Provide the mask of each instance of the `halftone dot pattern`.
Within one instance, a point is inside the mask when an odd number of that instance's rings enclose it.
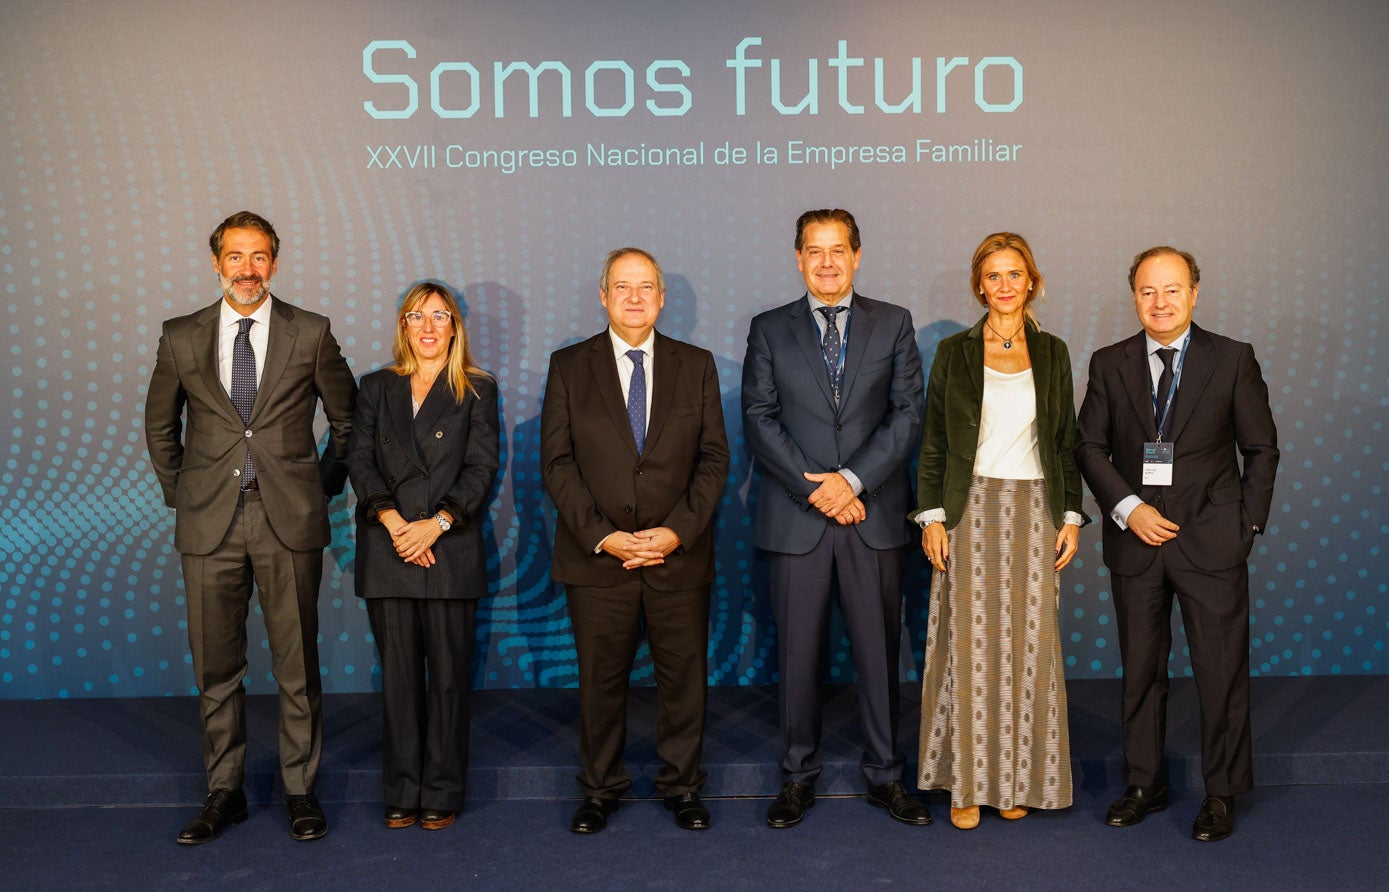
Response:
[[[1092,351],[1137,330],[1124,276],[1134,251],[1161,241],[1192,249],[1205,267],[1197,322],[1255,345],[1269,388],[1284,454],[1268,530],[1251,553],[1251,671],[1262,676],[1388,672],[1384,496],[1389,385],[1383,350],[1385,209],[1378,164],[1389,144],[1382,116],[1338,116],[1337,108],[1378,107],[1374,79],[1349,84],[1314,59],[1359,60],[1379,72],[1376,27],[1303,28],[1296,3],[1253,18],[1236,7],[1202,13],[1200,40],[1262,47],[1258,55],[1205,55],[1161,81],[1179,111],[1149,110],[1188,136],[1182,147],[1130,140],[1132,97],[1152,93],[1152,74],[1130,66],[1121,37],[1156,14],[1137,3],[1022,15],[1028,98],[1015,115],[985,115],[970,106],[967,80],[950,83],[951,114],[933,113],[932,56],[974,53],[982,32],[971,14],[899,4],[837,36],[813,22],[765,23],[734,2],[634,16],[623,42],[559,6],[539,22],[499,3],[356,9],[351,17],[251,0],[246,12],[274,23],[251,48],[205,39],[217,13],[135,3],[11,4],[0,11],[0,289],[5,307],[4,460],[0,472],[0,698],[191,694],[182,579],[172,525],[145,455],[142,407],[162,321],[216,299],[205,238],[221,217],[243,206],[266,214],[283,236],[275,293],[327,316],[357,375],[389,363],[397,301],[414,281],[436,278],[461,292],[477,358],[500,381],[503,465],[485,520],[490,586],[478,614],[477,685],[551,688],[578,683],[564,592],[548,578],[555,517],[541,482],[539,424],[549,353],[604,326],[596,282],[605,251],[626,243],[650,248],[663,264],[669,285],[661,329],[715,353],[733,461],[715,529],[717,568],[710,613],[709,678],[715,685],[775,682],[778,639],[767,598],[766,561],[751,548],[753,469],[742,430],[739,387],[749,319],[803,292],[791,249],[793,219],[808,206],[848,206],[865,235],[859,290],[911,308],[927,370],[941,339],[973,323],[981,311],[967,291],[969,254],[986,233],[1007,228],[1028,236],[1048,281],[1042,323],[1069,343],[1079,404]],[[789,166],[482,170],[369,168],[372,147],[504,148],[679,144],[904,143],[922,139],[1024,143],[1017,164]],[[322,674],[326,691],[368,691],[380,685],[373,640],[353,583],[353,501],[334,499],[320,608]],[[595,119],[584,110],[582,70],[592,61],[635,51],[691,61],[692,113],[684,119],[641,117],[622,119]],[[1062,635],[1068,675],[1111,678],[1120,671],[1109,579],[1093,524],[1062,581]],[[851,118],[839,109],[827,59],[841,39],[900,74],[906,57],[925,58],[922,115],[868,113]],[[749,115],[734,118],[726,59],[743,23],[766,39],[761,57],[783,59],[788,97],[803,89],[805,58],[821,59],[820,116],[779,117],[769,110],[765,67],[749,73]],[[527,118],[524,82],[508,83],[506,120],[490,117],[492,60],[564,58],[579,85],[572,118],[560,118],[547,80],[541,119]],[[361,73],[364,42],[388,35],[412,40],[421,106],[410,122],[371,121],[361,101],[399,102],[400,85],[371,87]],[[484,112],[469,121],[438,119],[429,110],[429,71],[439,60],[472,59],[483,76]],[[904,600],[903,678],[917,678],[926,633],[928,572],[913,548]],[[267,641],[253,619],[248,691],[273,692]],[[848,644],[836,624],[825,677],[853,680]],[[1294,81],[1346,99],[1342,105],[1268,89]],[[1171,670],[1190,674],[1184,636],[1176,636]],[[633,676],[654,678],[644,648]]]

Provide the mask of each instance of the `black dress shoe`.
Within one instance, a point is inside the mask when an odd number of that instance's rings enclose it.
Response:
[[[209,793],[198,815],[183,828],[176,839],[179,844],[194,845],[206,843],[215,839],[228,827],[247,819],[247,801],[243,790],[216,789]]]
[[[415,824],[417,820],[417,812],[413,809],[390,806],[385,809],[384,826],[389,829],[401,829]]]
[[[665,808],[673,812],[676,824],[682,829],[691,830],[703,830],[711,827],[711,814],[702,802],[698,793],[694,792],[687,793],[664,797]]]
[[[572,816],[570,829],[577,833],[597,833],[605,829],[608,816],[619,809],[619,799],[603,799],[587,796]]]
[[[432,831],[445,829],[456,821],[458,810],[423,809],[420,814],[420,822],[422,829]]]
[[[892,817],[901,822],[918,826],[930,825],[932,818],[926,806],[906,792],[900,781],[893,781],[888,783],[871,788],[867,795],[868,802],[876,807],[886,808]]]
[[[1233,833],[1233,820],[1234,802],[1233,797],[1208,796],[1203,802],[1193,826],[1192,836],[1195,841],[1210,842],[1223,840]]]
[[[804,812],[815,805],[814,787],[794,782],[787,782],[782,788],[776,799],[769,807],[766,814],[766,821],[769,827],[780,829],[792,827],[800,823],[804,816]]]
[[[290,834],[294,840],[304,841],[317,839],[327,835],[327,825],[325,816],[314,794],[310,793],[302,795],[289,795],[287,799],[290,821]]]
[[[1137,785],[1130,785],[1122,796],[1109,807],[1105,821],[1109,826],[1126,827],[1138,824],[1149,814],[1160,812],[1166,808],[1168,803],[1166,784],[1153,787],[1144,787]]]

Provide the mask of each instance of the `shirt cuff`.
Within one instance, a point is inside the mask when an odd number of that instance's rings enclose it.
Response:
[[[1063,525],[1069,524],[1079,527],[1084,525],[1085,519],[1083,515],[1077,512],[1068,511],[1063,514]]]
[[[604,543],[613,535],[615,535],[617,531],[615,531],[603,537],[593,549],[593,554],[598,554],[602,552]]]
[[[837,472],[848,482],[856,496],[861,495],[864,490],[864,485],[858,476],[851,470],[844,468]]]
[[[923,529],[935,522],[939,522],[943,524],[946,516],[943,508],[935,508],[924,510],[915,515],[912,519]]]
[[[1110,515],[1112,519],[1121,530],[1127,530],[1127,520],[1133,510],[1144,502],[1138,495],[1134,494],[1125,498],[1116,504]]]

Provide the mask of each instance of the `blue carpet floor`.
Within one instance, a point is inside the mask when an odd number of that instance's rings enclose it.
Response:
[[[1071,809],[1007,823],[988,813],[978,830],[964,832],[947,825],[944,799],[930,796],[937,823],[924,829],[895,824],[860,797],[822,798],[797,829],[774,831],[761,824],[766,799],[711,800],[715,827],[701,834],[677,830],[658,801],[626,802],[603,833],[585,838],[566,830],[573,802],[524,800],[477,802],[451,828],[437,832],[383,829],[376,805],[351,803],[328,807],[331,830],[325,839],[305,844],[289,840],[282,806],[253,807],[251,818],[209,845],[188,849],[172,841],[191,809],[162,807],[0,809],[0,859],[5,889],[365,890],[398,889],[556,890],[583,889],[773,890],[960,889],[1383,890],[1389,882],[1389,785],[1267,786],[1240,800],[1236,835],[1218,844],[1198,844],[1188,837],[1197,794],[1180,794],[1168,810],[1131,829],[1107,828],[1101,821],[1108,799],[1082,794]]]

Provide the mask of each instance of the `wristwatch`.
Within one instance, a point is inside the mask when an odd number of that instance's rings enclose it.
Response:
[[[437,522],[442,532],[448,532],[451,527],[451,523],[444,517],[442,513],[436,513],[433,519]]]

